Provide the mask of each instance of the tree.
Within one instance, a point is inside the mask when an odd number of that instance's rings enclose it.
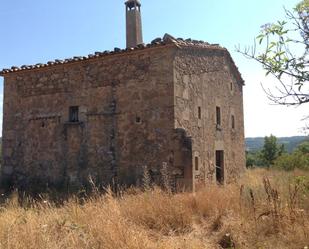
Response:
[[[299,145],[296,150],[293,153],[289,154],[284,154],[276,159],[274,162],[274,167],[280,169],[286,170],[288,171],[296,169],[309,170],[309,141],[308,141]]]
[[[294,152],[291,154],[285,154],[281,156],[274,161],[274,168],[280,169],[284,170],[289,171],[296,169],[309,170],[309,161],[308,156],[306,156],[298,152]]]
[[[284,153],[284,146],[280,145],[277,143],[277,139],[275,136],[271,135],[268,138],[267,135],[264,139],[264,145],[261,151],[261,158],[265,164],[265,165],[269,167],[269,166],[273,165],[274,161],[281,155]]]
[[[288,105],[299,105],[309,103],[309,71],[308,73],[309,62],[309,0],[303,0],[291,11],[285,9],[286,16],[286,20],[262,26],[262,29],[253,47],[242,50],[239,48],[236,50],[248,58],[253,59],[261,64],[267,75],[274,75],[276,82],[272,89],[263,87],[270,100],[277,104]]]
[[[246,166],[247,168],[256,167],[261,167],[265,166],[265,163],[261,155],[261,152],[259,151],[255,152],[251,152],[247,151],[246,154]]]
[[[303,154],[308,156],[309,159],[309,141],[306,141],[302,143],[297,147],[296,151],[297,151]]]

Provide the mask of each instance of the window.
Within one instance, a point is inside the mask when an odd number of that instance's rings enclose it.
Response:
[[[224,152],[223,150],[220,150],[216,151],[216,179],[218,183],[223,184],[224,182]]]
[[[221,126],[221,111],[220,107],[216,107],[216,122],[217,126]]]
[[[198,118],[201,119],[202,118],[201,107],[199,105],[198,110]]]
[[[195,170],[198,171],[199,169],[199,158],[197,157],[195,157]]]
[[[141,124],[141,117],[137,116],[136,115],[136,120],[135,120],[137,124]]]
[[[231,91],[233,91],[233,83],[231,81],[230,86]]]
[[[232,129],[235,129],[235,117],[233,114],[231,117],[232,127]]]
[[[69,109],[69,122],[79,122],[79,107],[77,106],[71,106]]]

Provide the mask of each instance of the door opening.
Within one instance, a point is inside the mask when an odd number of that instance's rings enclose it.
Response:
[[[223,150],[220,150],[216,151],[216,181],[221,184],[225,183],[224,182],[224,152]]]

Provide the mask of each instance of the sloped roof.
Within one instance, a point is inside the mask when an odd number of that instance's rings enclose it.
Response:
[[[110,55],[118,54],[122,54],[129,53],[133,51],[148,49],[148,48],[161,47],[169,44],[173,44],[178,47],[183,47],[204,48],[224,51],[229,59],[231,64],[232,70],[235,74],[237,80],[243,84],[245,83],[235,63],[227,49],[222,47],[217,44],[210,44],[206,42],[197,40],[177,38],[177,39],[172,36],[166,33],[163,38],[158,38],[154,39],[151,43],[147,44],[140,44],[133,48],[120,49],[116,47],[113,51],[96,52],[87,56],[74,56],[74,57],[62,60],[57,59],[53,61],[50,61],[44,64],[40,63],[33,65],[22,65],[21,67],[13,66],[9,69],[4,69],[0,72],[0,76],[4,76],[8,74],[23,71],[27,71],[40,68],[51,67],[56,65],[67,64],[76,62],[89,60]]]

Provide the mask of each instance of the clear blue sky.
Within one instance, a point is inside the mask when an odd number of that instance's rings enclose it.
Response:
[[[143,30],[145,43],[157,37],[162,37],[166,32],[176,37],[191,38],[221,44],[229,49],[246,81],[245,100],[246,126],[246,136],[253,136],[266,135],[272,133],[276,135],[296,135],[301,125],[300,121],[302,110],[289,110],[295,117],[298,123],[289,123],[289,127],[280,127],[278,121],[284,121],[283,108],[269,106],[263,93],[255,94],[261,90],[258,79],[263,80],[263,73],[253,61],[248,61],[234,51],[235,46],[239,44],[243,46],[252,44],[254,37],[258,34],[261,25],[283,18],[283,7],[292,8],[299,1],[295,0],[222,0],[193,0],[189,1],[177,0],[141,0],[142,4]],[[54,0],[50,1],[38,0],[1,0],[0,11],[0,69],[17,65],[42,63],[55,59],[61,59],[74,56],[83,55],[116,47],[125,47],[125,25],[124,0]],[[258,124],[256,120],[263,118],[263,115],[267,115],[268,124]],[[0,82],[0,91],[1,97],[3,82],[1,77]],[[271,118],[280,114],[281,116],[272,120]]]

